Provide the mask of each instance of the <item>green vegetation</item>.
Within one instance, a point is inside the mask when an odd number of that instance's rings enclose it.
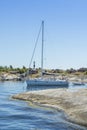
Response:
[[[24,66],[21,68],[13,68],[13,66],[11,65],[8,67],[6,66],[2,67],[4,66],[0,66],[0,73],[4,72],[11,73],[20,73],[21,74],[27,72],[28,69]]]
[[[65,75],[73,74],[76,75],[82,75],[80,74],[85,75],[87,75],[87,68],[80,68],[76,70],[72,68],[66,70],[58,69],[46,69],[45,72],[59,74],[66,76]],[[22,74],[27,72],[28,70],[29,69],[24,66],[21,68],[14,68],[11,64],[8,68],[8,66],[0,66],[0,73],[6,72],[7,73],[16,74],[17,73]],[[35,76],[38,77],[38,73],[40,73],[40,68],[36,68],[34,71],[31,67],[29,70],[30,72],[29,73],[37,75]]]

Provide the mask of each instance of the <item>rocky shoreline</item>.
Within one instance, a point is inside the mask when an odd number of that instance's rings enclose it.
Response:
[[[27,92],[19,94],[12,96],[13,99],[16,99],[28,101],[41,106],[44,106],[59,109],[57,110],[62,110],[65,114],[66,112],[66,119],[74,123],[76,123],[80,125],[85,126],[87,127],[87,89],[80,89],[77,91],[71,91],[68,89],[60,88],[62,89],[55,89],[43,90]]]
[[[21,74],[15,71],[10,71],[12,72],[7,73],[9,72],[4,72],[0,73],[0,81],[21,81],[26,79],[26,73],[23,73]],[[87,75],[77,75],[71,74],[62,76],[61,73],[60,75],[55,77],[55,79],[64,79],[68,81],[73,83],[74,82],[82,82],[87,84]],[[47,76],[44,78],[49,78],[51,77],[47,77]],[[34,78],[35,78],[35,77],[34,76]]]
[[[0,74],[0,81],[21,81],[25,79],[25,75],[24,74],[14,73],[8,73],[4,72]]]

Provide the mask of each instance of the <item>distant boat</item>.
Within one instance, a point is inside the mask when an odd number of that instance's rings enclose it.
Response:
[[[43,75],[44,72],[43,67],[43,52],[44,38],[44,22],[43,20],[41,25],[42,31],[42,45],[41,58],[41,77],[39,78],[32,79],[28,78],[26,81],[28,87],[31,86],[41,86],[39,87],[44,86],[48,86],[51,87],[49,86],[63,87],[68,87],[69,84],[67,80],[56,80],[55,78],[53,79],[49,79],[45,78],[44,80]]]
[[[73,85],[79,85],[77,86],[85,85],[85,83],[81,82],[73,82]]]

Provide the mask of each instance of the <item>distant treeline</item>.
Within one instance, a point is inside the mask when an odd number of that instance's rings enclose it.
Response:
[[[24,66],[21,68],[13,68],[13,66],[11,64],[9,67],[5,66],[0,66],[0,72],[4,72],[17,73],[21,73],[19,74],[25,73],[28,69]]]
[[[87,74],[87,68],[81,67],[83,68],[75,69],[72,68],[64,70],[59,69],[51,70],[55,73],[63,73],[68,74],[72,74],[76,73],[74,74],[82,73]]]
[[[84,68],[74,69],[72,68],[64,70],[60,69],[46,69],[45,72],[56,73],[70,74],[78,73],[82,73],[87,74],[87,68],[86,68],[82,67]],[[14,73],[18,73],[22,74],[27,72],[29,69],[24,66],[21,68],[14,68],[11,64],[8,68],[8,66],[0,66],[0,73],[5,72],[9,73],[7,72]],[[37,68],[33,70],[34,69],[30,68],[30,72],[34,74],[40,72],[40,68]]]

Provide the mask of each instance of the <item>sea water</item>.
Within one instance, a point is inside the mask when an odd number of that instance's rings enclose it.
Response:
[[[29,91],[28,89],[27,91],[26,83],[24,82],[12,82],[6,81],[8,82],[0,82],[0,130],[86,130],[87,128],[71,123],[66,120],[65,119],[63,113],[62,113],[59,111],[48,108],[35,106],[30,104],[30,103],[22,101],[16,100],[11,99],[11,96],[18,93]]]

